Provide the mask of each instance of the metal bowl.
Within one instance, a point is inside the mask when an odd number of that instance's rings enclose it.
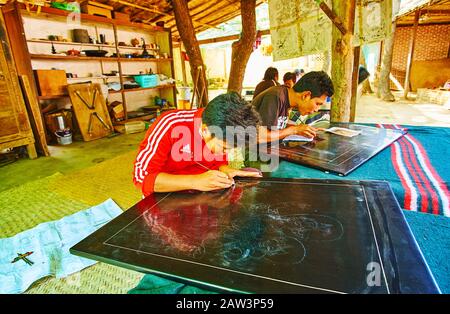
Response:
[[[87,55],[85,56],[96,57],[104,57],[108,52],[109,51],[101,50],[83,50],[83,52]]]

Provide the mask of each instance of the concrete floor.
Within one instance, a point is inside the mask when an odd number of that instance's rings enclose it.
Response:
[[[67,173],[89,167],[95,164],[136,149],[146,133],[142,132],[137,134],[121,135],[111,138],[106,138],[89,142],[75,142],[66,146],[50,146],[51,157],[41,157],[35,160],[23,159],[0,168],[0,191],[31,181],[51,175],[56,172]],[[441,126],[450,127],[450,110],[445,110],[444,106],[400,100],[393,103],[381,101],[372,95],[364,95],[358,101],[356,122],[367,123],[393,123],[404,125]]]
[[[372,95],[364,95],[358,100],[356,110],[356,122],[365,123],[381,123],[407,125],[432,126],[450,127],[450,110],[443,108],[445,106],[428,103],[422,103],[414,101],[408,101],[401,99],[399,94],[395,94],[397,102],[388,102],[382,101]]]

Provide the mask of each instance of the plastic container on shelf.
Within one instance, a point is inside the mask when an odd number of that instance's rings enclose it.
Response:
[[[136,75],[133,77],[136,82],[140,87],[145,88],[154,87],[158,85],[159,83],[158,75],[154,74],[144,74],[142,75]]]

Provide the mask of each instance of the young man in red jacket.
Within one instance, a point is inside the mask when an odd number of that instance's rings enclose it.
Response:
[[[145,138],[141,143],[134,167],[134,183],[147,196],[155,192],[171,192],[187,190],[209,191],[231,187],[234,182],[233,177],[237,176],[248,177],[261,177],[260,173],[239,170],[228,167],[227,151],[235,146],[233,142],[240,143],[244,140],[256,142],[256,129],[259,125],[259,116],[253,108],[248,104],[236,93],[227,93],[214,98],[204,109],[192,110],[176,110],[170,111],[158,117],[147,132]],[[236,131],[234,133],[226,132],[231,128]]]

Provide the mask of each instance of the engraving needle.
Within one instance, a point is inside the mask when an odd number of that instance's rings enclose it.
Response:
[[[205,169],[209,171],[213,171],[204,165],[196,161],[194,161],[195,163],[199,165]],[[234,179],[232,185],[235,185],[235,182]]]

